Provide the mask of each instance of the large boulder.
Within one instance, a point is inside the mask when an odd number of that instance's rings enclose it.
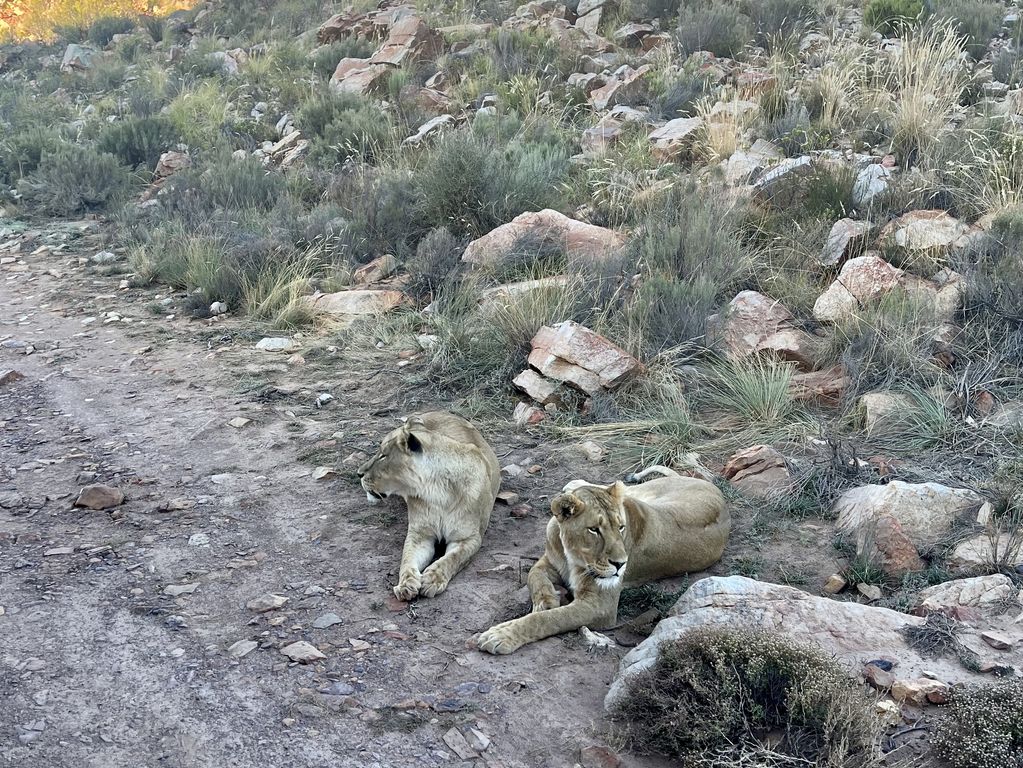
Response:
[[[399,19],[390,27],[388,36],[385,42],[371,57],[371,63],[388,64],[396,67],[436,58],[443,50],[444,42],[443,36],[431,28],[421,18],[409,15]]]
[[[95,60],[100,54],[95,50],[84,45],[70,44],[66,49],[61,62],[61,71],[68,72],[82,72],[91,68]]]
[[[479,266],[499,266],[515,256],[524,241],[538,247],[548,245],[561,249],[570,264],[582,266],[604,263],[616,255],[625,244],[625,237],[618,232],[572,219],[554,210],[545,209],[540,211],[521,214],[508,223],[500,226],[468,244],[462,257],[462,261]]]
[[[858,221],[848,218],[843,218],[835,223],[830,232],[819,259],[819,263],[823,266],[836,266],[842,263],[850,256],[857,256],[863,249],[872,226],[870,222]]]
[[[675,118],[650,133],[648,138],[653,144],[652,154],[657,160],[664,161],[671,160],[688,152],[697,136],[703,127],[703,119],[699,117]]]
[[[386,289],[362,289],[358,290],[349,290],[325,294],[317,294],[307,298],[308,304],[317,311],[331,315],[379,315],[395,309],[405,303],[406,297],[401,291]]]
[[[737,361],[760,354],[795,363],[803,371],[813,370],[822,356],[821,341],[810,334],[795,327],[793,316],[786,307],[779,302],[755,291],[747,290],[736,295],[729,303],[722,314],[713,316],[708,321],[708,334],[712,341],[722,348],[727,358]]]
[[[367,59],[362,59],[346,57],[339,62],[330,81],[330,88],[335,92],[362,95],[378,92],[384,89],[394,67],[384,63],[374,63]]]
[[[947,615],[955,615],[962,607],[995,611],[1002,605],[1009,604],[1017,599],[1018,589],[1004,573],[970,578],[958,579],[928,587],[917,594],[918,613],[941,613]]]
[[[592,106],[595,110],[603,110],[623,102],[630,102],[635,103],[635,99],[641,94],[646,87],[644,78],[651,70],[650,65],[646,64],[634,69],[626,64],[616,71],[603,85],[589,93],[589,99]]]
[[[893,659],[896,663],[895,672],[899,678],[918,678],[926,671],[949,683],[976,678],[953,659],[924,658],[909,646],[901,630],[906,627],[923,625],[925,619],[883,608],[813,596],[794,588],[761,582],[740,576],[702,578],[687,590],[651,635],[622,659],[618,673],[605,699],[605,707],[612,708],[625,697],[629,681],[655,663],[662,644],[676,640],[693,630],[707,628],[746,629],[775,632],[797,642],[814,645],[831,654],[853,671],[860,672],[865,662],[880,658]],[[981,647],[972,630],[965,629],[959,636],[971,647]]]
[[[785,457],[770,445],[756,445],[737,452],[728,460],[721,473],[735,487],[745,495],[765,499],[779,496],[791,489],[792,480]]]
[[[888,516],[898,522],[902,531],[920,552],[927,552],[944,540],[955,523],[973,517],[985,500],[972,490],[952,488],[933,482],[913,484],[895,480],[885,485],[867,485],[848,490],[837,499],[832,510],[837,517],[836,524],[837,531],[856,538],[858,552],[868,552],[878,533],[878,524]]]

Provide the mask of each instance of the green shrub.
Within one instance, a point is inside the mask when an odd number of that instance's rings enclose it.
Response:
[[[869,0],[864,10],[864,23],[884,34],[889,35],[897,34],[904,25],[911,24],[921,19],[924,15],[925,6],[923,0]]]
[[[19,188],[25,198],[38,207],[41,212],[57,216],[63,216],[90,211],[105,210],[124,199],[129,189],[130,177],[128,172],[113,155],[100,152],[91,147],[66,144],[52,151],[44,152],[37,168],[19,183]]]
[[[0,178],[4,183],[11,184],[34,171],[38,166],[44,153],[54,151],[61,143],[60,135],[53,129],[48,127],[39,127],[12,133],[0,141]]]
[[[688,54],[702,50],[710,51],[716,55],[734,57],[753,41],[753,30],[749,17],[742,13],[736,4],[729,2],[715,2],[711,0],[688,0],[679,17],[677,32],[679,45],[684,53]]]
[[[284,188],[284,180],[280,175],[266,170],[258,159],[251,157],[239,159],[223,152],[204,170],[193,168],[177,173],[168,180],[168,210],[175,212],[173,198],[181,198],[181,205],[193,206],[202,212],[220,209],[228,211],[256,210],[265,212],[273,208]]]
[[[960,34],[966,37],[966,49],[976,60],[982,58],[986,52],[991,41],[1001,30],[1005,13],[1005,7],[1002,3],[991,0],[931,0],[934,20],[954,20]]]
[[[690,116],[694,114],[695,106],[698,101],[711,93],[712,87],[707,75],[694,66],[684,66],[681,70],[666,73],[651,85],[651,112],[666,121],[682,116]]]
[[[816,4],[810,0],[748,0],[741,5],[743,10],[751,22],[757,44],[770,49],[776,44],[789,38],[810,24],[816,15]]]
[[[98,19],[92,24],[87,33],[88,40],[100,48],[105,48],[116,34],[125,34],[131,32],[134,27],[134,23],[131,19],[122,17],[103,17]]]
[[[344,58],[367,58],[371,56],[374,50],[372,45],[368,40],[352,37],[318,47],[309,54],[309,66],[314,73],[326,79],[332,76],[339,62]]]
[[[145,15],[140,18],[140,25],[147,30],[154,42],[162,42],[165,31],[165,23],[163,18],[157,16]]]
[[[156,117],[130,118],[107,125],[101,134],[96,146],[100,151],[115,155],[123,164],[133,167],[144,166],[150,171],[154,170],[161,154],[169,149],[178,139],[177,131],[169,119],[163,116]]]
[[[932,737],[932,744],[936,752],[954,768],[1023,768],[1023,718],[1020,714],[1020,703],[1023,699],[1023,680],[1018,679],[982,686],[953,687],[949,697],[948,706]]]
[[[751,630],[704,629],[687,633],[679,640],[662,644],[654,666],[633,678],[615,715],[626,722],[633,747],[663,754],[686,765],[748,765],[785,764],[826,767],[861,768],[878,764],[880,731],[871,698],[831,655],[780,636]],[[771,733],[772,747],[761,739]]]
[[[305,135],[311,138],[309,164],[328,169],[354,159],[372,163],[382,156],[384,152],[395,144],[396,139],[395,132],[390,116],[366,99],[351,95],[337,96],[328,93],[315,96],[304,103],[296,114],[296,123]]]
[[[449,230],[443,227],[438,227],[429,231],[417,244],[415,255],[407,261],[406,267],[412,278],[411,290],[422,295],[432,294],[438,291],[444,283],[451,279],[460,262],[460,258],[464,250],[463,243],[453,236]]]

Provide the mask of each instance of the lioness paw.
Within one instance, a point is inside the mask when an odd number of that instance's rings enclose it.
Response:
[[[559,602],[556,596],[544,596],[533,602],[532,612],[535,613],[553,609],[559,606]]]
[[[440,575],[437,570],[428,570],[423,574],[421,586],[419,591],[420,595],[429,598],[434,597],[441,593],[448,587],[449,580]]]
[[[522,642],[516,638],[513,630],[505,625],[497,625],[481,634],[477,642],[479,649],[485,652],[493,654],[509,654],[521,647]]]
[[[393,592],[398,600],[405,602],[411,601],[420,594],[422,584],[422,580],[419,573],[405,577],[400,580],[398,585],[393,588]]]

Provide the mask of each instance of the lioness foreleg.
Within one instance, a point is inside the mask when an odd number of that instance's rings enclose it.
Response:
[[[527,582],[532,603],[533,613],[552,609],[558,607],[560,602],[555,585],[555,578],[559,584],[562,580],[559,572],[544,555],[536,562],[530,570],[527,578]]]
[[[465,539],[449,542],[444,555],[434,562],[423,572],[420,594],[426,597],[433,597],[444,591],[453,577],[464,567],[480,548],[483,540],[478,536],[474,536]]]
[[[398,583],[393,590],[396,597],[402,601],[409,601],[415,598],[420,592],[422,584],[422,570],[430,562],[435,550],[435,540],[432,533],[409,529],[403,547]]]
[[[523,617],[498,624],[481,634],[477,642],[478,648],[492,654],[510,654],[526,644],[569,631],[576,630],[583,626],[604,624],[606,617],[600,608],[576,601],[567,605],[529,614]]]

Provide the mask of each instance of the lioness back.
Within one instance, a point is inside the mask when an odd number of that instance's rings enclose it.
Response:
[[[486,466],[491,494],[496,495],[499,489],[501,479],[499,462],[494,451],[481,434],[470,422],[452,413],[440,411],[422,413],[416,416],[429,431],[442,435],[456,442],[464,445],[469,444],[479,449],[482,458]]]
[[[704,570],[721,558],[730,532],[730,517],[723,495],[712,483],[701,479],[677,476],[654,479],[627,489],[625,503],[633,545],[625,582],[632,585],[689,572]]]

